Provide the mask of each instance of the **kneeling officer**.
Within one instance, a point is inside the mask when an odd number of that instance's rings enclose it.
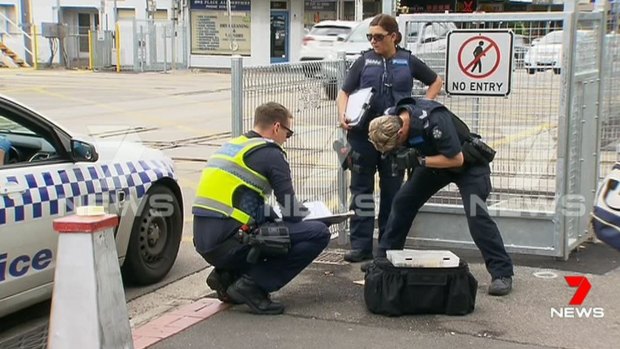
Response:
[[[466,125],[443,105],[434,101],[419,99],[406,98],[387,111],[385,115],[373,120],[370,124],[369,132],[370,140],[378,151],[392,158],[394,169],[407,169],[411,171],[409,178],[396,195],[384,234],[380,239],[376,257],[385,257],[385,250],[404,248],[406,238],[417,212],[431,196],[449,183],[455,183],[459,189],[472,238],[482,254],[488,271],[493,279],[487,293],[500,296],[510,293],[512,286],[513,266],[510,258],[506,251],[498,228],[487,212],[486,200],[491,190],[489,162],[493,160],[495,152],[480,140],[478,136],[471,133]]]
[[[270,299],[269,293],[280,289],[310,264],[328,244],[331,235],[324,223],[313,221],[301,221],[306,212],[302,204],[297,201],[292,183],[290,167],[282,146],[292,134],[292,114],[280,104],[270,102],[256,108],[253,130],[224,144],[208,161],[201,178],[192,210],[194,217],[194,242],[197,252],[216,269],[207,277],[207,284],[216,291],[219,299],[225,302],[246,304],[256,314],[281,314],[285,306]],[[276,216],[264,200],[273,192],[281,208],[283,222],[273,222]]]

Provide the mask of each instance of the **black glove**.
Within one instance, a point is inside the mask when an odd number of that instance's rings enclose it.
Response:
[[[420,154],[418,150],[414,148],[398,148],[394,154],[394,162],[396,169],[401,170],[408,170],[413,169],[421,165],[419,160]]]

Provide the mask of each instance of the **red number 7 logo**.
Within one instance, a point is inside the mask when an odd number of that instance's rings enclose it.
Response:
[[[570,301],[568,305],[581,305],[585,299],[589,292],[591,288],[591,284],[585,276],[565,276],[565,280],[570,287],[578,287],[574,295]]]

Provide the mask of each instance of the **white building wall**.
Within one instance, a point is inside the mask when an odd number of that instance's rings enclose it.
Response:
[[[251,3],[251,56],[243,57],[243,62],[244,66],[269,65],[271,59],[270,54],[270,0],[253,0]],[[289,0],[288,4],[289,20],[289,62],[295,62],[299,60],[299,55],[304,32],[303,28],[304,8],[304,1],[296,0]],[[194,67],[217,68],[229,68],[231,64],[230,56],[202,55],[190,55],[190,66]]]
[[[101,9],[102,0],[35,0],[31,2],[32,19],[37,28],[38,36],[38,62],[47,62],[50,55],[50,47],[47,39],[41,37],[41,22],[58,22],[58,5],[63,10],[62,22],[70,26],[77,27],[77,13],[82,9],[86,11],[96,11],[100,13],[100,24],[103,29],[114,30],[114,1],[108,0],[103,1],[105,8]],[[244,58],[244,65],[270,65],[270,0],[251,0],[251,56]],[[289,24],[289,62],[296,62],[299,58],[299,53],[304,33],[303,27],[304,9],[304,0],[288,0]],[[191,38],[189,17],[189,9],[185,9],[179,20],[179,25],[185,28],[189,60],[189,65],[193,67],[216,68],[230,68],[230,56],[200,55],[191,55]],[[121,61],[123,65],[133,65],[133,28],[124,20],[121,31],[122,44]],[[135,16],[137,20],[146,19],[146,0],[117,0],[117,9],[135,9]],[[156,0],[157,8],[167,10],[170,18],[172,0]],[[10,4],[15,5],[19,12],[16,18],[21,19],[20,0],[0,0],[0,4]],[[54,63],[59,63],[58,52],[54,59]],[[116,55],[113,55],[113,61],[116,62]]]

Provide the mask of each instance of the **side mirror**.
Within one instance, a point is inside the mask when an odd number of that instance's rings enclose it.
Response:
[[[76,162],[80,161],[95,162],[98,160],[98,154],[95,149],[93,145],[82,141],[76,140],[71,140],[71,154],[72,160]]]
[[[337,41],[340,42],[342,42],[346,40],[347,36],[347,34],[339,34],[337,37]]]

